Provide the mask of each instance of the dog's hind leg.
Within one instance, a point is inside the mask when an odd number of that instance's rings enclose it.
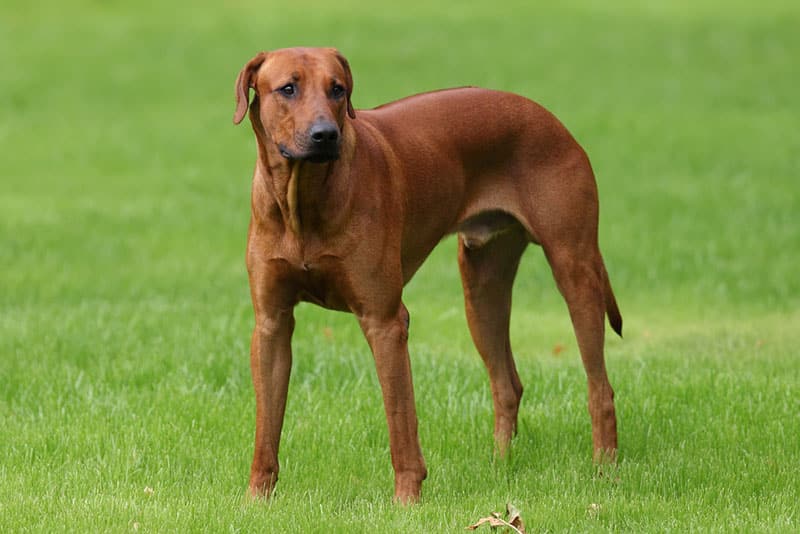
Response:
[[[510,345],[509,326],[511,307],[512,287],[521,256],[528,243],[526,233],[516,221],[504,214],[496,220],[504,223],[498,231],[484,231],[483,225],[475,226],[465,225],[460,234],[458,258],[465,298],[467,322],[474,342],[488,370],[495,413],[494,436],[498,454],[504,455],[516,430],[518,411],[523,388],[516,369]]]
[[[622,321],[608,278],[598,244],[598,225],[599,213],[597,187],[588,159],[582,151],[576,150],[572,155],[565,155],[562,165],[538,174],[527,182],[529,194],[523,195],[525,222],[536,242],[542,246],[558,287],[567,305],[588,382],[588,409],[591,417],[594,457],[597,461],[614,459],[617,449],[617,436],[614,394],[607,375],[604,356],[605,318],[607,313],[615,331],[621,334]]]
[[[588,406],[591,418],[595,461],[614,460],[617,448],[617,434],[615,409],[613,399],[614,394],[607,375],[604,359],[604,326],[606,310],[605,289],[607,282],[601,255],[596,245],[581,247],[559,245],[544,248],[558,286],[568,307],[588,381]]]

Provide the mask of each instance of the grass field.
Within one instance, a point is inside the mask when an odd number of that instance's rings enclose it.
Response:
[[[800,527],[800,127],[800,4],[788,1],[570,2],[546,7],[522,0],[444,5],[433,2],[226,2],[224,7],[201,7],[197,2],[8,1],[0,6],[0,373],[0,532],[458,532],[510,501],[520,510],[529,531],[797,532]],[[567,313],[539,249],[527,251],[515,288],[512,340],[525,390],[518,434],[509,461],[492,462],[492,413],[486,373],[468,338],[452,238],[444,241],[406,290],[421,440],[430,472],[420,505],[404,508],[391,505],[392,476],[384,416],[371,356],[353,317],[300,305],[294,341],[295,358],[281,452],[282,478],[271,502],[250,502],[245,496],[255,421],[247,355],[252,318],[244,262],[250,179],[255,153],[250,127],[232,127],[233,82],[240,67],[258,50],[302,44],[338,46],[355,70],[355,107],[368,107],[412,93],[446,86],[477,85],[520,92],[544,104],[563,120],[593,159],[601,196],[601,245],[625,320],[625,340],[608,337],[607,359],[617,398],[621,452],[616,472],[599,477],[593,469],[585,381]]]

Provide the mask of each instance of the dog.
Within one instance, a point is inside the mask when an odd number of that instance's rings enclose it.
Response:
[[[255,321],[251,345],[251,368],[256,400],[255,449],[248,486],[252,496],[270,496],[279,476],[278,452],[292,360],[293,307],[301,301],[354,314],[373,353],[387,417],[396,502],[407,503],[418,500],[427,471],[419,443],[412,378],[407,345],[410,316],[402,300],[403,288],[443,236],[458,233],[458,257],[470,333],[489,373],[495,418],[494,437],[498,454],[505,455],[515,430],[522,389],[508,340],[512,285],[521,255],[529,243],[541,245],[569,311],[588,381],[588,399],[595,461],[613,461],[618,447],[613,393],[604,364],[604,317],[621,337],[622,321],[598,245],[598,192],[588,156],[562,124],[545,108],[517,94],[467,87],[422,93],[369,110],[355,110],[352,103],[353,81],[349,62],[334,48],[292,48],[260,53],[245,64],[236,79],[234,124],[239,124],[248,112],[257,146],[246,257]]]

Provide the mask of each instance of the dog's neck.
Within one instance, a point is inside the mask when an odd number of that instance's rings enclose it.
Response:
[[[281,212],[284,225],[288,230],[298,236],[302,236],[304,232],[321,231],[325,221],[320,220],[320,214],[330,203],[328,187],[328,182],[333,169],[333,163],[315,164],[300,160],[286,160],[279,154],[271,154],[270,162],[274,162],[276,155],[284,161],[278,160],[278,165],[270,165],[270,176],[274,196]]]
[[[286,232],[292,233],[299,239],[305,239],[315,234],[324,235],[336,231],[342,224],[348,211],[350,195],[350,184],[337,167],[338,161],[317,164],[301,160],[289,160],[284,157],[263,129],[254,123],[258,147],[258,157],[256,179],[263,181],[263,187],[269,198],[258,198],[254,195],[254,202],[261,206],[253,206],[265,217],[279,218]],[[352,151],[353,143],[347,140],[352,137],[352,132],[346,132],[346,137],[342,150]],[[268,204],[276,205],[277,209],[269,209]]]

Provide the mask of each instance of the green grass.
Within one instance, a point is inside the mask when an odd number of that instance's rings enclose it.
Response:
[[[0,6],[0,388],[0,532],[148,532],[220,531],[321,532],[455,532],[511,502],[520,510],[530,531],[671,531],[796,532],[800,526],[800,363],[800,133],[799,8],[796,2],[574,2],[550,8],[519,0],[448,7],[432,2],[230,2],[214,9],[189,2],[9,1]],[[255,419],[247,353],[252,317],[243,258],[254,147],[250,127],[232,127],[233,82],[240,67],[258,50],[300,44],[338,46],[354,67],[356,107],[367,107],[420,90],[468,84],[518,91],[546,105],[567,124],[592,157],[601,193],[601,245],[625,320],[626,339],[608,338],[607,359],[619,406],[621,459],[614,473],[598,478],[593,468],[584,376],[566,312],[539,249],[527,252],[515,288],[512,340],[525,390],[519,431],[509,461],[491,461],[491,405],[486,375],[465,328],[453,239],[444,241],[405,292],[412,318],[411,347],[422,443],[430,473],[420,505],[405,509],[391,505],[392,476],[383,411],[371,357],[352,317],[301,305],[294,342],[295,359],[281,452],[282,478],[271,502],[250,502],[245,496]]]

